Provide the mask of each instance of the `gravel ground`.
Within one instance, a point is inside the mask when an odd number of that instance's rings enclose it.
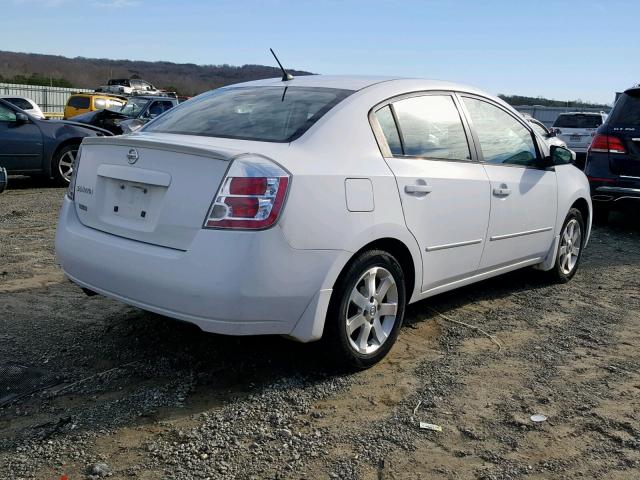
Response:
[[[13,179],[12,187],[0,199],[0,478],[13,479],[157,478],[176,479],[301,479],[573,479],[577,478],[640,479],[640,219],[635,215],[615,215],[608,226],[596,228],[577,276],[568,285],[549,285],[539,271],[524,270],[411,305],[398,344],[384,362],[368,371],[347,375],[329,370],[318,345],[301,345],[275,337],[233,338],[204,334],[195,327],[132,308],[101,297],[86,297],[78,288],[65,281],[55,263],[53,241],[57,213],[64,191],[29,179]],[[441,316],[479,326],[496,337],[501,348],[479,332],[450,322]],[[419,428],[420,421],[441,425],[442,433]],[[535,424],[529,416],[540,413],[549,419]]]

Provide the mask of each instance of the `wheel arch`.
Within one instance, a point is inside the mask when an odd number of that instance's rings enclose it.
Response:
[[[390,237],[384,237],[372,241],[362,247],[351,256],[343,266],[341,271],[334,281],[334,285],[338,282],[350,264],[352,260],[360,254],[365,251],[378,249],[387,252],[396,258],[401,265],[405,279],[405,283],[407,295],[407,303],[413,295],[416,282],[416,269],[413,256],[409,248],[401,241],[396,238]]]
[[[588,203],[586,199],[581,197],[574,201],[570,208],[575,208],[579,210],[583,217],[586,225],[590,223],[592,214]]]

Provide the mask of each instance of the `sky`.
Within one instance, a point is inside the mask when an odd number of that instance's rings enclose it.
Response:
[[[286,67],[326,74],[365,74],[442,79],[473,85],[493,94],[501,93],[611,103],[615,92],[640,82],[640,3],[636,0],[584,1],[490,0],[478,1],[406,0],[296,0],[0,0],[0,50],[61,55],[203,64],[274,64],[268,49],[272,46]]]

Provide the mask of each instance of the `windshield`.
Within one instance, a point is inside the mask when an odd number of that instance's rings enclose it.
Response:
[[[561,114],[556,120],[553,126],[563,128],[596,128],[602,125],[602,116],[598,114]]]
[[[144,131],[197,135],[274,142],[290,142],[302,135],[330,109],[354,91],[326,88],[277,86],[279,87],[234,87],[219,89],[202,95],[174,108],[147,126]]]
[[[114,110],[118,111],[123,114],[133,118],[133,117],[137,117],[139,113],[143,110],[149,101],[148,99],[142,99],[132,98],[120,109],[114,108]]]
[[[617,125],[631,127],[640,127],[640,89],[636,90],[631,90],[623,94],[616,103],[615,108],[615,120],[612,122],[615,127]]]

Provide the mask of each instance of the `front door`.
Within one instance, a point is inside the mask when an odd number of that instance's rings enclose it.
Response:
[[[39,128],[31,122],[21,123],[17,121],[15,111],[1,103],[0,106],[0,166],[5,167],[9,171],[39,171],[42,167],[42,157],[43,149],[42,136]]]
[[[557,184],[555,170],[538,168],[540,161],[540,153],[529,126],[499,106],[479,98],[463,96],[462,100],[473,127],[484,167],[491,184],[490,194],[491,210],[488,237],[480,269],[488,270],[524,261],[545,257],[553,242],[557,211]]]
[[[476,272],[482,255],[489,217],[489,182],[483,166],[472,157],[466,130],[453,96],[445,93],[419,95],[400,99],[378,110],[376,116],[389,145],[390,152],[385,157],[396,178],[407,226],[417,240],[422,252],[423,264],[422,291],[427,291],[469,276]]]

